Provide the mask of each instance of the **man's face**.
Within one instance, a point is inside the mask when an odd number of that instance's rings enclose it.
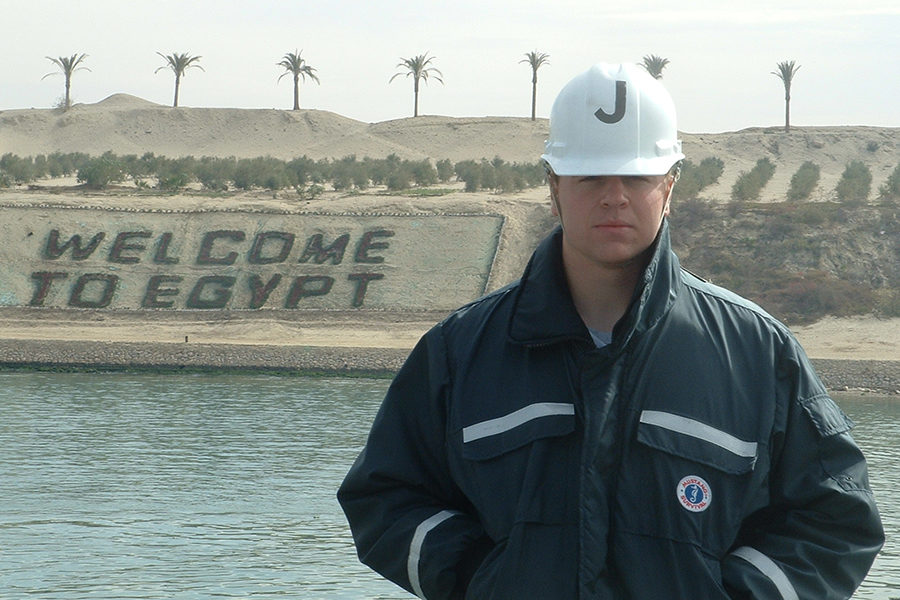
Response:
[[[618,268],[630,265],[648,249],[655,239],[664,216],[669,213],[669,196],[674,179],[666,175],[648,176],[550,176],[551,191],[556,200],[552,203],[553,214],[560,218],[563,229],[564,256],[567,261],[574,260],[581,264],[591,263],[600,266]]]

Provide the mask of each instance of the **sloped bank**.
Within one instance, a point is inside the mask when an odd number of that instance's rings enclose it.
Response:
[[[122,342],[81,342],[53,340],[16,340],[0,339],[0,369],[78,370],[83,371],[221,372],[256,372],[291,375],[316,375],[390,377],[400,368],[408,353],[408,349],[382,348],[225,344]],[[827,388],[832,391],[863,390],[900,396],[900,361],[811,359]]]

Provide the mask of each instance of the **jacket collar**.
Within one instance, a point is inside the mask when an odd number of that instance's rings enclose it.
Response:
[[[546,345],[570,339],[591,340],[587,329],[576,310],[568,286],[562,262],[562,230],[558,227],[540,243],[531,258],[521,278],[509,327],[509,338],[512,343],[528,345]],[[658,322],[670,308],[677,292],[676,285],[680,268],[679,261],[671,250],[667,219],[663,224],[657,237],[652,258],[643,273],[627,312],[616,325],[613,334],[613,347],[623,347],[635,335],[645,332]]]

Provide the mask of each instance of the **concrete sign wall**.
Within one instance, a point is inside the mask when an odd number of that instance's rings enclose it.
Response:
[[[335,309],[450,310],[483,294],[498,247],[503,218],[495,215],[332,215],[290,213],[125,211],[89,208],[4,206],[0,215],[0,305],[90,309],[193,310]]]

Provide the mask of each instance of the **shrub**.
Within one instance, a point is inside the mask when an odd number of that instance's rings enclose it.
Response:
[[[688,160],[682,161],[681,170],[678,182],[673,191],[673,200],[687,200],[696,198],[702,189],[711,183],[717,181],[723,170],[723,162],[713,157],[702,160],[699,166]]]
[[[284,161],[267,156],[250,159],[241,159],[237,161],[234,170],[234,184],[237,188],[246,190],[254,188],[263,188],[271,190],[279,190],[296,184],[296,180]]]
[[[900,317],[900,290],[892,290],[883,297],[879,302],[877,308],[878,315],[884,318],[895,318]]]
[[[673,225],[673,233],[684,228],[693,227],[702,222],[711,219],[715,217],[716,213],[715,209],[709,201],[694,197],[685,199],[677,202],[673,200],[672,210],[669,218]]]
[[[317,169],[315,161],[304,155],[304,156],[293,159],[286,164],[286,169],[291,173],[294,180],[298,185],[305,185],[313,176]]]
[[[176,159],[167,159],[161,157],[158,162],[156,171],[157,179],[157,187],[162,190],[173,191],[181,189],[185,187],[194,179],[195,161],[194,157],[187,157]]]
[[[8,153],[0,157],[0,172],[4,172],[9,180],[16,184],[24,184],[36,180],[37,174],[33,161],[31,157],[22,158],[17,155]]]
[[[304,200],[312,200],[324,193],[324,187],[318,184],[312,184],[307,187],[300,185],[296,186],[297,194]]]
[[[341,190],[353,187],[360,189],[368,188],[370,179],[369,172],[370,162],[358,162],[355,155],[349,155],[335,162],[330,166],[332,185],[335,190]]]
[[[798,223],[811,226],[819,226],[832,223],[838,223],[842,218],[840,205],[831,202],[825,203],[820,203],[806,203],[798,205],[788,205],[790,209],[789,217]]]
[[[406,164],[399,167],[388,175],[386,182],[388,189],[394,191],[404,190],[409,188],[413,179],[413,174]]]
[[[854,160],[847,165],[836,187],[836,192],[839,200],[850,206],[856,206],[864,204],[868,198],[871,188],[872,178],[871,171],[862,161]]]
[[[445,183],[449,181],[454,176],[454,167],[452,163],[449,159],[438,160],[435,166],[437,171],[438,178],[440,182]]]
[[[84,184],[93,189],[101,189],[106,187],[110,184],[120,182],[124,177],[124,172],[121,164],[116,157],[110,153],[107,153],[102,156],[97,158],[91,159],[79,168],[77,174],[77,181]]]
[[[900,163],[898,163],[889,176],[886,181],[879,189],[879,195],[882,200],[900,200]]]
[[[478,164],[471,160],[467,160],[456,163],[455,170],[457,178],[465,183],[465,192],[474,192],[479,190],[481,186],[481,170]]]
[[[203,157],[195,167],[194,172],[197,179],[205,189],[215,191],[227,191],[229,184],[233,179],[237,160],[233,157],[225,158],[207,157]]]
[[[755,166],[748,172],[742,172],[739,176],[732,188],[731,192],[732,200],[740,202],[745,201],[758,201],[761,190],[771,178],[775,170],[775,165],[767,158],[763,158],[758,160]]]
[[[438,181],[438,172],[428,159],[420,161],[409,163],[408,167],[416,184],[421,186],[426,185],[435,185]]]
[[[824,272],[813,271],[789,277],[781,286],[767,290],[762,295],[762,303],[784,318],[796,322],[816,320],[826,315],[847,316],[867,313],[872,311],[876,303],[874,295],[871,290],[850,282],[838,279]]]
[[[791,201],[805,200],[809,198],[812,192],[818,184],[820,176],[820,167],[810,161],[805,161],[794,174],[791,179],[787,195],[787,199]]]

